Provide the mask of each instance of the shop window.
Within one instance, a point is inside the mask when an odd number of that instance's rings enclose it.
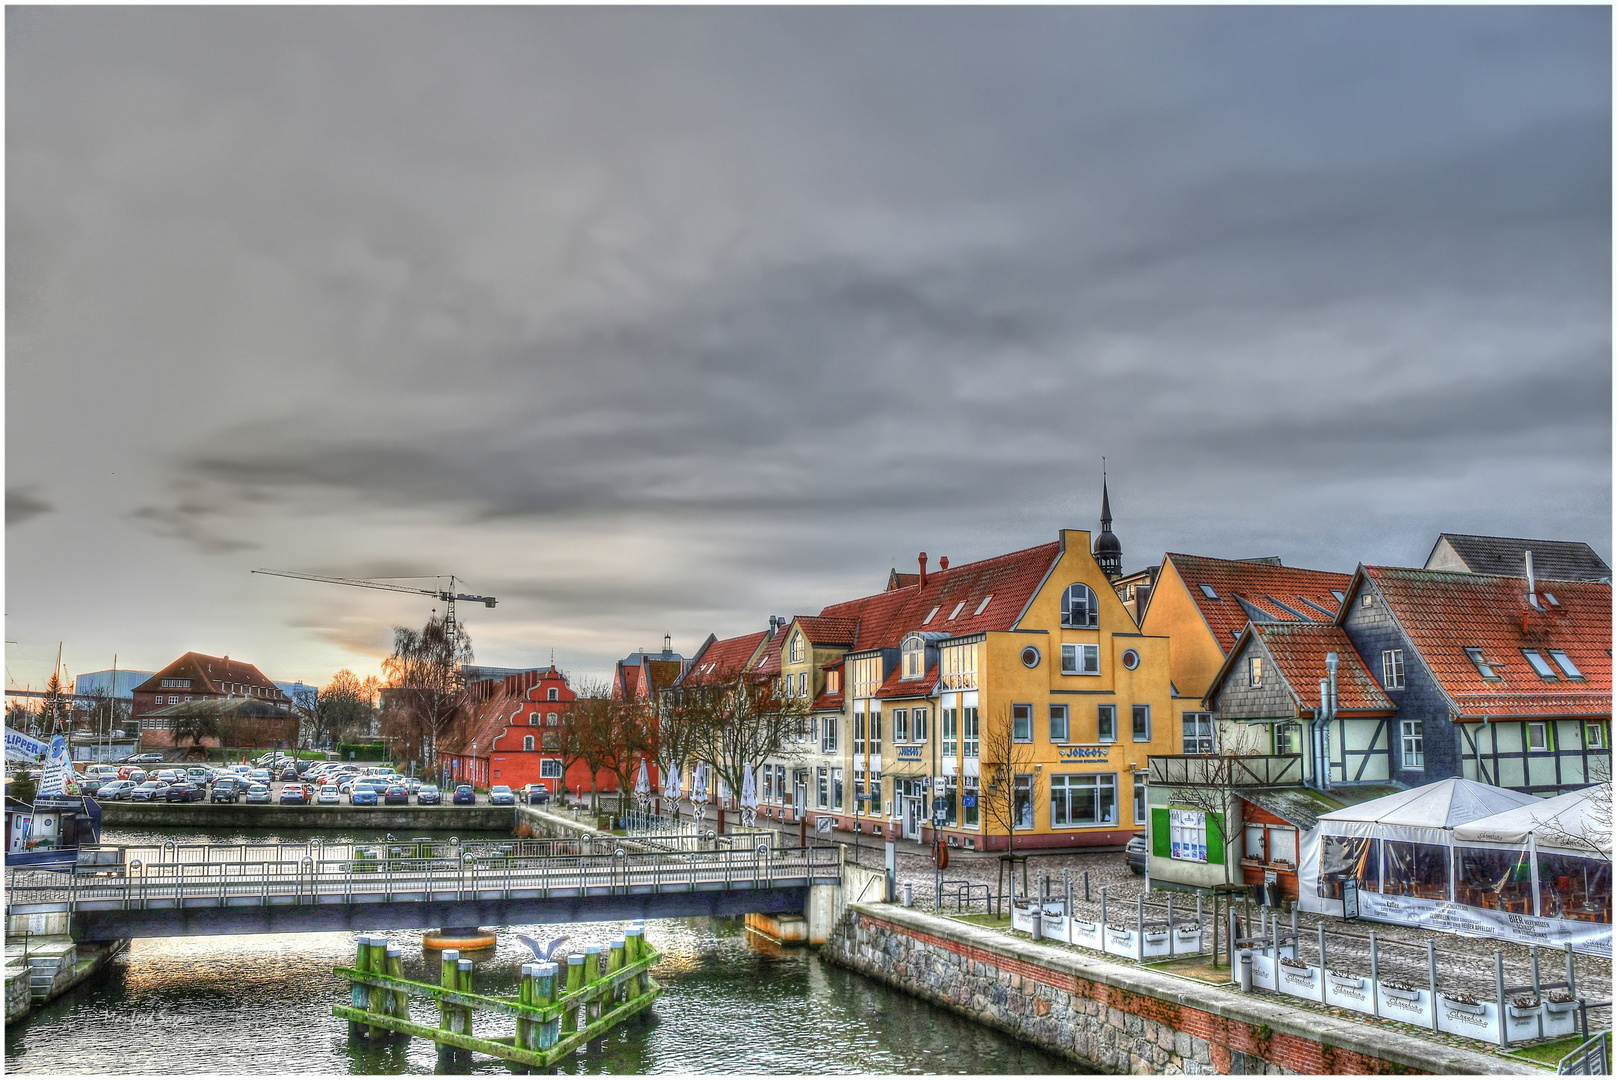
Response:
[[[1116,822],[1116,774],[1058,774],[1051,777],[1050,803],[1052,827],[1112,824]],[[1143,797],[1144,789],[1137,786],[1136,794]],[[1136,813],[1140,811],[1137,798]]]

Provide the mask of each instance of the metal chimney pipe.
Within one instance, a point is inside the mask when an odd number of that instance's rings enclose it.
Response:
[[[1528,583],[1528,599],[1531,606],[1535,609],[1539,609],[1540,605],[1536,593],[1536,589],[1532,555],[1531,551],[1527,550],[1524,554],[1526,576]]]

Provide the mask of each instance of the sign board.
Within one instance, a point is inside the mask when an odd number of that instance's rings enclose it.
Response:
[[[1359,917],[1359,894],[1356,880],[1350,879],[1343,882],[1343,919],[1355,919]]]
[[[962,805],[967,808],[973,808],[977,806],[978,800],[977,795],[962,795]]]
[[[1111,745],[1100,745],[1098,746],[1063,746],[1059,748],[1059,756],[1061,761],[1090,761],[1107,759],[1111,749]]]
[[[820,833],[830,833],[833,828],[835,820],[833,817],[821,815],[816,818],[816,831]]]
[[[1278,871],[1274,870],[1264,870],[1264,885],[1270,885],[1278,883]]]
[[[37,761],[43,758],[48,748],[47,743],[14,730],[7,725],[4,736],[5,755],[8,760],[21,760]]]

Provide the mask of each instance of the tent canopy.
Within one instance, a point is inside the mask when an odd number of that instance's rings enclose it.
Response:
[[[1377,836],[1390,839],[1447,844],[1449,830],[1457,826],[1543,801],[1534,796],[1459,778],[1451,778],[1321,815],[1318,819],[1321,833],[1340,836]]]
[[[1535,799],[1532,803],[1456,826],[1453,831],[1455,843],[1507,844],[1516,847],[1524,846],[1532,834],[1537,850],[1595,857],[1597,851],[1609,857],[1611,850],[1611,785],[1607,783],[1573,791],[1546,799]]]

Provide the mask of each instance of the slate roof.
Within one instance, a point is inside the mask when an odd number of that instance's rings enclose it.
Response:
[[[1247,622],[1331,622],[1341,605],[1330,590],[1346,590],[1352,575],[1282,566],[1270,561],[1230,560],[1168,552],[1163,563],[1172,562],[1221,649],[1227,654]],[[1201,588],[1202,584],[1212,587],[1216,597],[1208,597]]]
[[[1298,623],[1286,624],[1252,624],[1252,630],[1262,642],[1297,700],[1300,711],[1312,712],[1320,708],[1319,680],[1326,675],[1325,657],[1328,652],[1335,652],[1339,659],[1337,678],[1337,708],[1343,712],[1395,712],[1396,706],[1369,671],[1344,630],[1337,626]]]
[[[924,587],[917,576],[915,584],[823,608],[821,617],[857,620],[857,634],[851,648],[856,651],[896,647],[911,630],[941,631],[954,636],[1010,629],[1015,625],[1026,605],[1060,555],[1059,541],[928,573]],[[921,625],[933,608],[939,609],[930,622]],[[961,605],[959,617],[949,619],[957,605]],[[976,613],[985,598],[991,598],[985,609]]]
[[[766,630],[754,633],[732,638],[712,641],[699,651],[688,671],[676,682],[681,685],[691,685],[731,678],[740,673],[768,634]]]
[[[1556,580],[1596,580],[1611,577],[1611,569],[1587,543],[1573,541],[1563,541],[1441,533],[1427,562],[1428,568],[1445,541],[1469,572],[1492,575],[1525,577],[1524,552],[1532,551],[1535,577]]]
[[[1443,692],[1463,716],[1611,716],[1612,586],[1594,581],[1555,580],[1541,591],[1542,612],[1528,606],[1524,578],[1449,571],[1387,567],[1361,567],[1360,573],[1372,580],[1394,618]],[[1584,678],[1542,679],[1523,657],[1522,649],[1549,650],[1563,650]],[[1463,650],[1477,647],[1500,679],[1486,680]]]

